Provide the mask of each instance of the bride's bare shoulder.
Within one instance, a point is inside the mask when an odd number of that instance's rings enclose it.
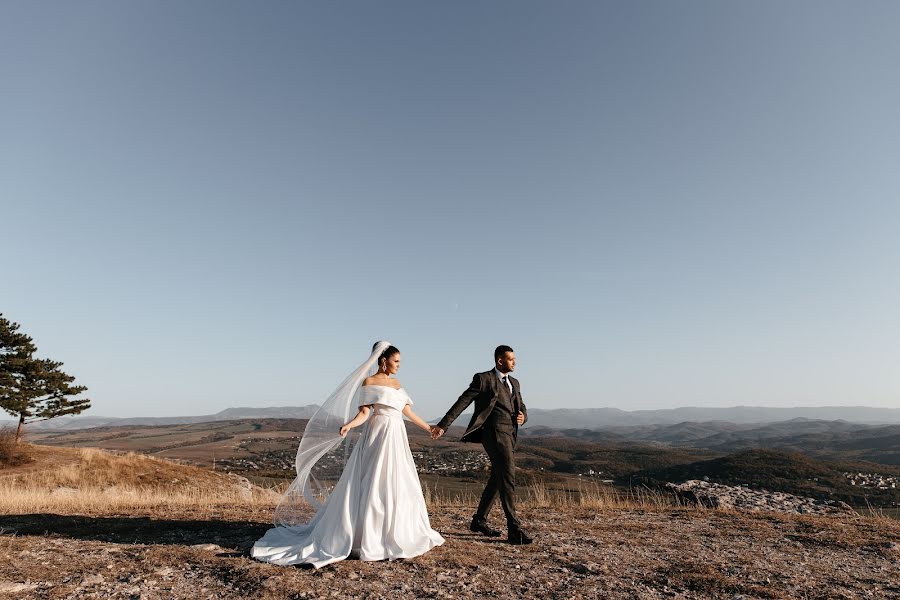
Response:
[[[365,379],[362,384],[363,387],[368,386],[378,386],[391,387],[395,389],[399,389],[402,387],[400,383],[397,379],[386,377],[380,377],[376,374]]]

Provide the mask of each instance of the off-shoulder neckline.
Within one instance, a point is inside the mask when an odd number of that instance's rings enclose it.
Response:
[[[379,384],[371,384],[367,385],[363,385],[360,387],[364,388],[371,387],[379,387],[391,389],[396,390],[396,391],[403,390],[402,386],[397,388],[390,386]]]

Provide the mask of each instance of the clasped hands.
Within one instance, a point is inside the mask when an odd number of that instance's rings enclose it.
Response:
[[[430,428],[432,440],[436,440],[442,436],[445,432],[445,430],[437,425],[434,425]],[[525,416],[523,412],[519,411],[517,415],[517,421],[518,425],[524,424]]]

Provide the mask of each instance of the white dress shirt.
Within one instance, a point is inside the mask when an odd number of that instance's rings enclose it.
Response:
[[[510,379],[509,380],[510,373],[505,373],[507,374],[502,373],[495,367],[494,371],[498,376],[501,380],[501,383],[506,377],[506,383],[511,399],[514,395],[514,391],[512,383]]]

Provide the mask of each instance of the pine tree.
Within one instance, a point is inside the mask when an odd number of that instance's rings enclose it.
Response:
[[[20,326],[6,319],[0,313],[0,408],[13,415],[21,417],[16,437],[18,441],[24,421],[23,416],[27,411],[27,404],[18,392],[21,387],[28,361],[36,350],[31,337],[19,332]]]
[[[90,407],[90,399],[74,397],[87,390],[85,386],[73,385],[75,378],[61,371],[62,363],[46,359],[35,358],[36,347],[30,337],[18,331],[21,326],[6,319],[0,313],[0,408],[19,418],[16,436],[18,442],[25,424],[65,415],[80,413]]]

